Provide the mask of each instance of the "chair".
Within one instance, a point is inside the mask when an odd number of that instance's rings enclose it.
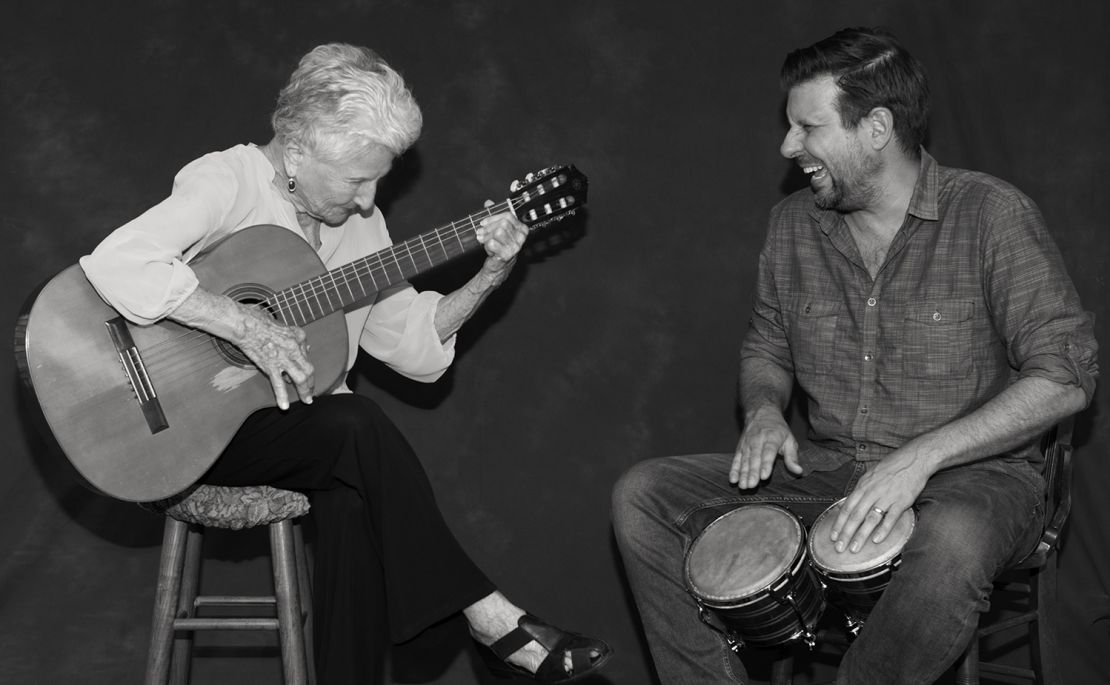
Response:
[[[1025,678],[1039,685],[1059,685],[1061,676],[1058,668],[1056,633],[1050,614],[1056,601],[1057,579],[1057,543],[1070,511],[1071,501],[1072,438],[1074,419],[1068,418],[1049,431],[1042,439],[1041,446],[1045,458],[1044,471],[1046,482],[1046,525],[1038,546],[1030,555],[1013,567],[996,583],[992,600],[998,597],[999,591],[1015,594],[1022,613],[986,626],[981,625],[957,666],[956,684],[961,685],[978,685],[980,673]],[[980,661],[980,642],[983,638],[1023,626],[1029,628],[1030,668],[1018,668],[1004,664]],[[1009,575],[1020,575],[1017,580],[1009,581]]]
[[[222,487],[202,485],[186,495],[141,506],[166,516],[146,678],[147,685],[173,683],[188,683],[194,630],[274,630],[278,632],[285,684],[303,685],[311,682],[311,595],[302,533],[297,519],[309,511],[308,499],[302,494],[266,486],[250,487]],[[199,594],[204,528],[217,527],[237,530],[268,525],[275,591],[272,596],[211,596]],[[201,607],[242,607],[273,606],[276,616],[198,617]]]
[[[1037,685],[1060,685],[1055,631],[1050,614],[1056,600],[1057,542],[1067,520],[1071,505],[1070,481],[1074,417],[1069,417],[1045,433],[1040,444],[1045,460],[1043,473],[1046,481],[1045,527],[1037,547],[1023,560],[1006,571],[995,584],[991,605],[1003,605],[1009,609],[1016,607],[1019,613],[986,625],[982,625],[984,615],[974,638],[957,663],[955,682],[959,685],[979,685],[981,673],[1028,679]],[[1023,627],[1028,630],[1031,668],[1022,668],[1000,663],[981,661],[980,643],[984,638]],[[771,685],[790,685],[793,680],[793,652],[788,649],[772,663]],[[818,634],[817,643],[846,646],[849,642],[842,632],[822,630]]]

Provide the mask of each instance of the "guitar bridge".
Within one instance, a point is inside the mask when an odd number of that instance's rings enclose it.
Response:
[[[134,342],[125,320],[120,316],[105,322],[132,390],[152,435],[170,427],[139,352]]]

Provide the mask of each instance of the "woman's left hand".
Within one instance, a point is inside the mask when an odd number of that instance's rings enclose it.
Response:
[[[482,220],[476,230],[476,236],[488,255],[481,269],[488,275],[497,277],[499,282],[511,269],[528,235],[528,228],[511,213],[504,212]],[[487,201],[487,206],[493,204]]]

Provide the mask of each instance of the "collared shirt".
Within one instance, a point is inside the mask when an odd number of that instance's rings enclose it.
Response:
[[[922,149],[919,175],[906,216],[874,280],[870,275],[844,219],[837,211],[816,208],[811,190],[795,192],[772,209],[767,239],[762,251],[751,324],[742,347],[742,356],[763,358],[792,373],[806,396],[812,446],[802,451],[803,467],[830,469],[850,459],[878,460],[913,438],[970,413],[1021,377],[1035,376],[1082,388],[1090,400],[1098,370],[1092,316],[1084,311],[1036,204],[1014,187],[986,174],[942,167]],[[1040,461],[1032,443],[1003,456]]]
[[[149,324],[163,319],[197,288],[198,280],[188,263],[220,239],[248,227],[267,224],[283,227],[302,237],[293,204],[271,183],[276,171],[259,148],[252,145],[242,145],[209,154],[186,165],[175,177],[171,196],[113,232],[90,254],[79,260],[91,284],[106,301],[133,323]],[[359,346],[400,373],[419,381],[430,382],[439,378],[454,359],[454,337],[441,343],[433,321],[441,294],[431,291],[419,292],[404,284],[379,294],[373,303],[345,312],[347,326],[348,370],[353,366]],[[355,214],[339,227],[321,225],[319,256],[329,271],[392,245],[381,211],[376,210],[368,217]],[[348,391],[344,383],[336,391]]]

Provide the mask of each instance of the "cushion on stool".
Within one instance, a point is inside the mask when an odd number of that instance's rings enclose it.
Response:
[[[193,491],[167,499],[141,504],[148,510],[166,515],[183,522],[236,530],[269,524],[302,516],[308,513],[310,506],[306,495],[297,492],[266,486],[230,487],[224,486],[200,485]]]

